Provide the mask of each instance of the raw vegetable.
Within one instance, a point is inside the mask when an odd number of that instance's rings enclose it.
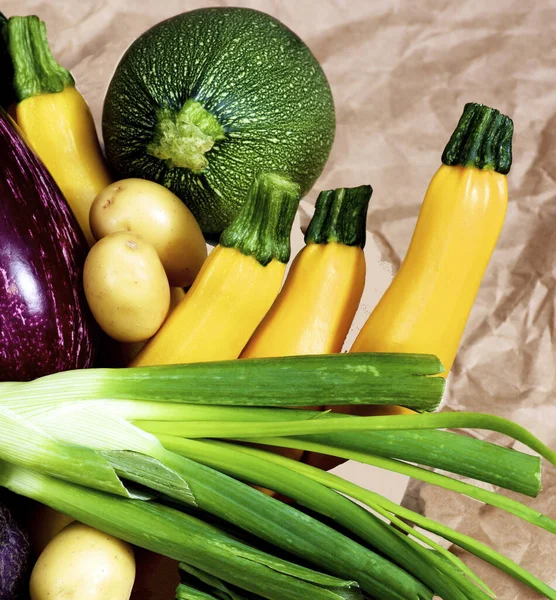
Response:
[[[13,17],[8,20],[9,49],[14,68],[14,87],[17,101],[16,118],[31,145],[45,165],[60,188],[89,243],[95,243],[89,227],[89,208],[95,197],[110,183],[111,179],[102,154],[91,113],[82,95],[76,90],[73,78],[69,72],[56,62],[50,51],[44,23],[35,16]]]
[[[442,164],[429,185],[407,254],[396,276],[363,327],[350,351],[407,352],[430,353],[440,358],[447,374],[451,367],[479,286],[503,224],[508,196],[506,175],[511,165],[512,121],[497,110],[475,103],[466,105],[462,116],[442,156]]]
[[[153,246],[147,243],[139,236],[130,232],[117,232],[104,237],[92,247],[85,262],[83,281],[86,298],[95,318],[104,331],[113,338],[122,342],[136,342],[146,340],[155,334],[167,316],[170,304],[170,289],[164,269]]]
[[[119,178],[137,177],[154,180],[166,186],[184,201],[192,211],[205,235],[215,239],[233,220],[246,199],[249,187],[256,173],[278,172],[299,185],[301,196],[308,191],[324,167],[333,141],[335,126],[334,106],[328,82],[320,66],[305,44],[288,28],[267,14],[246,8],[211,8],[196,10],[172,17],[151,28],[131,45],[117,67],[106,95],[103,114],[103,135],[109,164]]]
[[[9,505],[5,501],[6,492],[2,490],[0,501],[0,598],[8,600],[24,599],[26,590],[31,562],[31,550],[27,531],[22,526],[15,517]]]
[[[38,379],[25,385],[25,400],[21,397],[21,386],[0,383],[0,400],[11,403],[10,399],[19,398],[17,406],[21,408],[28,403],[58,400],[66,402],[81,400],[101,401],[107,398],[124,401],[129,399],[129,390],[133,389],[133,398],[144,402],[144,406],[153,408],[156,415],[161,403],[172,403],[176,411],[184,408],[174,403],[186,403],[188,410],[195,411],[194,405],[201,405],[200,410],[204,412],[209,404],[230,405],[241,415],[241,406],[308,406],[311,402],[333,404],[390,404],[403,401],[409,406],[419,410],[433,410],[440,404],[445,384],[444,378],[428,376],[440,374],[442,367],[435,357],[424,355],[394,355],[359,353],[358,354],[320,355],[223,361],[146,367],[131,369],[113,369],[75,370]],[[195,420],[193,411],[186,417]]]
[[[445,598],[466,598],[457,591],[457,584],[450,580],[453,576],[452,567],[442,573],[442,562],[437,563],[436,568],[430,568],[434,562],[424,549],[412,544],[397,534],[395,530],[347,499],[321,485],[278,466],[269,467],[269,463],[253,455],[242,453],[241,448],[236,449],[232,446],[221,446],[166,436],[162,436],[161,440],[167,448],[236,477],[241,480],[265,486],[289,496],[302,505],[330,518],[362,538],[368,546],[377,550],[404,568],[418,578],[437,594]],[[458,583],[462,585],[464,577],[460,577]],[[470,581],[468,586],[475,587]],[[440,566],[440,573],[436,570]]]
[[[125,499],[95,491],[57,479],[45,476],[0,462],[0,484],[15,492],[35,499],[67,513],[79,520],[126,541],[188,563],[271,600],[362,600],[354,581],[346,581],[299,566],[245,545],[232,537],[188,514],[156,503]]]
[[[170,285],[177,287],[187,287],[191,285],[207,256],[207,248],[201,231],[189,209],[171,192],[163,186],[147,180],[137,179],[126,179],[111,184],[96,197],[91,207],[89,218],[92,235],[98,240],[109,234],[120,231],[130,231],[137,234],[154,247],[165,269]]]
[[[534,497],[541,491],[541,466],[538,457],[455,433],[437,430],[403,430],[397,429],[342,433],[326,433],[296,436],[302,444],[303,440],[324,444],[348,451],[352,450],[389,458],[393,458],[432,467],[482,481]],[[136,422],[139,426],[149,426],[144,421],[172,421],[172,427],[178,426],[178,421],[207,421],[214,425],[216,421],[241,423],[256,422],[278,423],[284,421],[335,419],[340,415],[333,413],[320,413],[316,411],[294,412],[286,409],[274,408],[204,406],[194,409],[190,406],[158,405],[150,409],[144,404]],[[160,431],[167,427],[169,423],[159,423]],[[466,457],[465,461],[460,460],[462,456]],[[113,410],[118,409],[115,403]],[[343,418],[351,418],[348,414]]]
[[[46,169],[26,144],[16,126],[4,110],[0,108],[0,153],[3,175],[0,181],[0,237],[2,241],[0,248],[0,380],[22,381],[63,370],[90,367],[94,357],[96,329],[85,300],[82,287],[82,271],[87,249],[87,244],[62,195]]]
[[[236,461],[233,450],[216,452],[201,446],[198,459],[220,461],[218,471],[174,454],[199,445],[171,435],[225,437],[241,433],[266,444],[300,447],[352,458],[442,485],[503,509],[552,532],[556,532],[555,521],[512,499],[402,462],[300,440],[292,440],[278,435],[368,430],[395,430],[454,427],[489,428],[511,436],[556,464],[556,453],[515,423],[489,415],[463,414],[416,415],[408,417],[369,418],[336,416],[305,420],[235,421],[253,408],[179,405],[176,401],[188,391],[179,375],[200,365],[124,369],[132,378],[120,380],[113,372],[115,399],[107,388],[92,385],[99,370],[66,372],[24,384],[2,384],[0,398],[4,406],[0,423],[0,458],[19,466],[0,468],[0,483],[12,490],[32,497],[95,527],[180,560],[225,581],[268,598],[290,597],[282,588],[279,595],[273,595],[272,581],[238,583],[239,569],[215,568],[214,557],[198,550],[187,554],[193,541],[185,522],[173,522],[173,535],[186,534],[186,538],[166,537],[169,531],[160,520],[144,521],[144,511],[136,512],[137,497],[160,517],[161,507],[152,501],[148,488],[170,498],[180,506],[186,503],[206,519],[207,512],[217,517],[216,526],[230,528],[234,535],[247,535],[249,543],[269,542],[337,575],[348,572],[359,581],[365,594],[385,599],[431,598],[438,590],[445,600],[484,599],[489,588],[456,561],[438,556],[439,548],[426,541],[435,551],[431,555],[395,529],[404,523],[393,518],[395,527],[377,521],[374,527],[361,509],[340,509],[338,519],[347,518],[357,538],[370,539],[386,552],[417,573],[418,569],[411,557],[417,551],[431,570],[417,579],[436,577],[433,590],[418,589],[403,569],[396,574],[391,563],[367,556],[316,520],[219,473],[221,469],[242,478],[260,477],[259,482],[281,490],[291,497],[300,497],[328,518],[345,501],[316,490],[304,479],[286,477],[282,469],[273,469],[273,460],[255,464],[247,459]],[[334,365],[341,363],[353,380],[368,379],[368,370],[354,362],[374,355],[356,354],[229,361],[230,371],[244,370],[245,365],[324,361]],[[500,555],[468,538],[462,542],[474,551],[554,599],[556,592]],[[163,419],[174,418],[172,423],[160,423],[158,432],[167,449],[126,421],[159,410]],[[156,373],[166,373],[166,399],[174,398],[174,403],[147,402],[140,397],[147,390],[161,400]],[[141,491],[119,487],[104,471],[108,465],[126,480],[141,485]],[[318,390],[318,401],[326,405],[337,390],[337,378],[327,371],[328,391]],[[218,372],[221,389],[204,385],[213,403],[230,382]],[[23,470],[22,466],[81,483],[79,487]],[[112,495],[95,493],[82,486],[96,486],[105,481]],[[141,539],[139,531],[148,522],[156,534]],[[88,468],[77,469],[64,458],[73,455]],[[282,388],[295,387],[296,377],[282,377]],[[275,392],[274,403],[288,404],[288,396]],[[229,551],[219,542],[223,560],[234,560]],[[455,540],[459,535],[438,525],[442,533]],[[384,503],[374,501],[373,506],[384,517]],[[428,381],[443,382],[443,377],[425,377]],[[298,417],[307,415],[302,411],[286,411]],[[190,409],[189,423],[179,422]],[[476,582],[476,588],[462,577],[462,573]],[[349,554],[347,572],[344,565],[346,550]],[[109,498],[115,502],[110,506],[101,499]],[[524,469],[524,463],[517,460],[516,467]],[[194,414],[205,414],[200,422]],[[322,377],[322,368],[313,370]],[[489,447],[481,446],[486,455]]]
[[[135,562],[132,548],[129,544],[107,534],[80,523],[71,523],[55,536],[40,555],[32,571],[30,582],[31,600],[50,600],[54,598],[64,598],[68,600],[129,600],[135,576]]]
[[[183,301],[175,308],[156,335],[145,346],[130,365],[136,366],[236,359],[275,299],[280,289],[290,254],[290,231],[299,201],[299,186],[276,174],[263,174],[255,178],[242,209],[234,221],[222,234],[219,245],[213,250]]]
[[[293,461],[286,458],[262,453],[258,450],[241,446],[240,450],[247,454],[264,457],[267,461],[285,466],[294,471],[304,475],[362,503],[375,512],[390,520],[401,529],[434,547],[429,538],[423,539],[416,529],[407,525],[402,519],[423,529],[438,535],[502,570],[518,580],[524,583],[547,598],[556,599],[556,591],[514,562],[482,543],[469,536],[460,533],[420,514],[407,509],[370,490],[361,487],[336,475],[311,466]],[[220,442],[210,442],[220,445],[226,453],[228,446]],[[450,553],[442,553],[454,562],[455,556]],[[464,571],[469,575],[469,570]]]
[[[241,358],[336,353],[340,352],[358,307],[365,283],[365,260],[362,248],[365,243],[366,213],[372,190],[370,186],[361,186],[357,188],[341,188],[320,193],[316,203],[315,212],[305,236],[306,245],[294,260],[280,294],[242,352]]]

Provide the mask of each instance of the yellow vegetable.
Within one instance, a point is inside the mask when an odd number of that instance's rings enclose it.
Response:
[[[94,317],[104,331],[115,340],[125,342],[135,342],[147,339],[156,333],[167,316],[170,304],[170,289],[166,275],[155,249],[134,233],[126,232],[118,232],[105,237],[94,245],[90,251],[85,262],[83,278],[85,294]]]
[[[201,230],[191,212],[179,198],[166,188],[154,182],[142,179],[126,179],[111,184],[98,195],[92,204],[89,217],[91,230],[97,240],[111,233],[119,231],[131,231],[138,234],[147,242],[154,246],[166,271],[171,286],[186,287],[191,285],[207,256],[207,247]]]
[[[33,569],[30,580],[30,600],[129,600],[135,577],[135,562],[132,547],[125,542],[80,523],[72,523],[55,536],[40,555]]]
[[[315,213],[305,236],[306,245],[296,257],[292,264],[280,294],[242,352],[241,358],[245,358],[336,353],[340,352],[358,307],[365,283],[365,261],[363,249],[365,241],[366,213],[371,191],[370,185],[357,188],[327,191],[320,194],[316,204]]]
[[[130,365],[138,366],[224,360],[237,358],[252,334],[271,306],[280,289],[290,253],[290,231],[299,200],[299,187],[278,175],[266,174],[256,178],[250,188],[247,200],[234,221],[223,233],[219,244],[208,257],[195,281],[185,297],[170,315],[157,334],[145,346]]]
[[[63,193],[73,213],[90,244],[95,243],[89,227],[89,209],[96,195],[110,183],[111,179],[102,154],[91,113],[84,99],[74,86],[74,81],[70,73],[56,62],[49,49],[45,25],[36,17],[15,17],[8,20],[10,48],[14,65],[14,86],[18,102],[15,111],[17,122],[32,147],[46,166]]]
[[[351,352],[375,351],[429,353],[439,357],[447,374],[451,367],[479,286],[502,227],[506,210],[508,193],[506,176],[511,166],[511,142],[513,127],[511,120],[495,110],[479,104],[468,104],[442,158],[443,164],[432,179],[426,194],[408,252],[396,276],[363,327],[352,347]]]

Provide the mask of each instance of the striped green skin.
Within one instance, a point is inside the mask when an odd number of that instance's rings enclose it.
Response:
[[[141,177],[159,182],[177,194],[193,212],[206,236],[216,238],[239,211],[254,174],[264,172],[277,172],[300,184],[302,196],[308,191],[323,169],[332,145],[335,129],[334,105],[329,85],[320,66],[305,44],[289,29],[265,13],[245,8],[205,8],[178,15],[156,25],[141,36],[130,46],[117,67],[107,93],[103,113],[103,133],[108,161],[116,177]],[[157,109],[165,107],[178,111],[188,99],[194,99],[217,118],[225,133],[225,139],[217,141],[207,153],[208,165],[200,175],[184,168],[169,167],[167,162],[148,154],[146,150],[154,136]]]

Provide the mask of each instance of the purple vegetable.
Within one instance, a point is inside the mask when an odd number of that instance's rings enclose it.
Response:
[[[59,371],[88,367],[92,365],[97,330],[85,300],[82,284],[82,269],[88,249],[88,245],[61,192],[44,166],[26,144],[20,131],[4,110],[0,109],[0,381],[22,381]]]
[[[14,600],[27,597],[27,592],[31,562],[31,550],[28,535],[20,526],[7,506],[0,502],[0,600]]]

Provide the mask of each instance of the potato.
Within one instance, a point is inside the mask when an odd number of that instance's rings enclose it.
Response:
[[[115,340],[122,342],[137,342],[145,340],[154,335],[164,321],[170,307],[170,287],[163,267],[154,247],[143,240],[138,234],[127,232],[117,232],[104,237],[92,247],[85,262],[83,279],[86,298],[96,320],[104,331]]]
[[[119,181],[110,185],[96,197],[91,207],[89,216],[91,230],[96,240],[118,231],[130,231],[141,235],[145,241],[154,246],[165,269],[171,286],[184,287],[191,285],[207,256],[207,248],[201,229],[190,211],[177,196],[163,186],[151,181],[131,178]]]
[[[64,598],[66,600],[129,600],[135,577],[135,561],[132,547],[127,543],[80,523],[75,522],[67,526],[51,540],[39,557],[33,569],[29,585],[31,600],[51,600]]]

